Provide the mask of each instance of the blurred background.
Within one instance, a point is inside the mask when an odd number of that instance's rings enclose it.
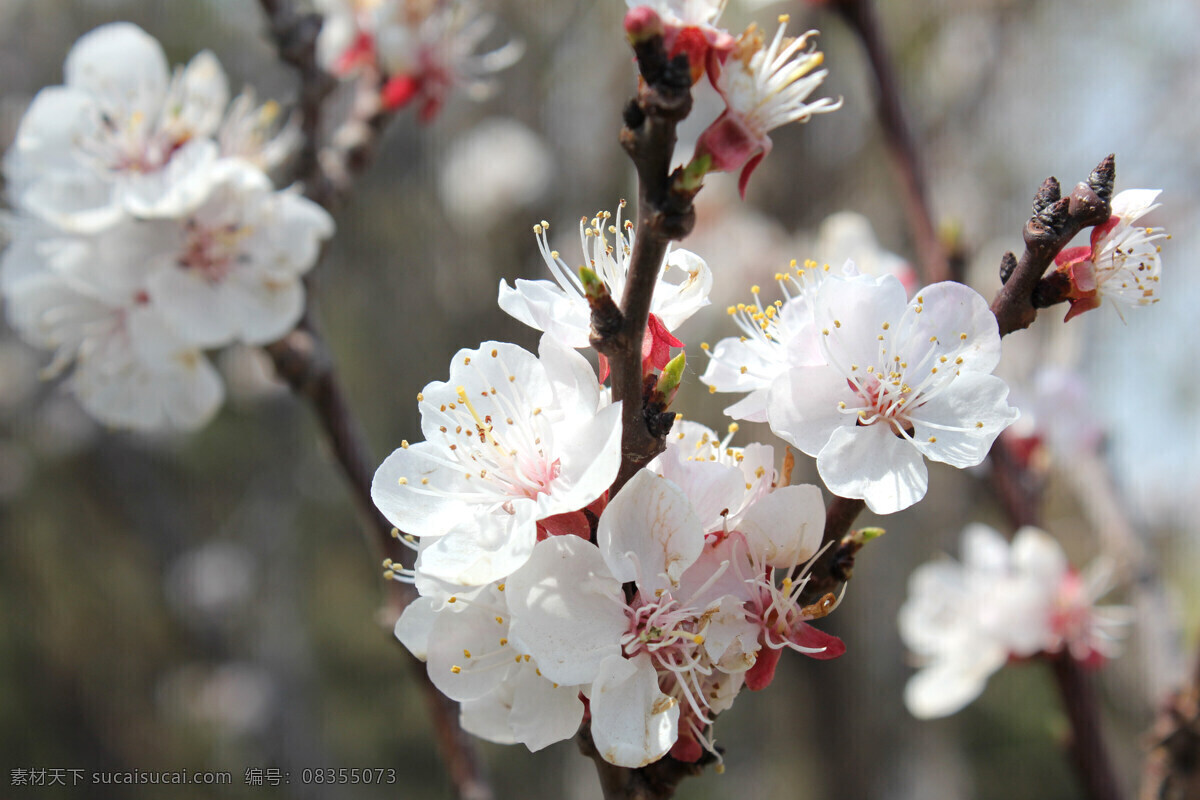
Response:
[[[0,738],[6,797],[36,792],[7,785],[12,768],[231,771],[233,787],[85,787],[35,790],[45,797],[449,797],[422,703],[389,631],[380,625],[381,571],[364,549],[347,495],[306,408],[273,381],[263,355],[246,348],[220,356],[231,399],[213,425],[190,437],[148,437],[99,429],[60,388],[37,377],[47,359],[0,327]],[[1200,617],[1200,523],[1189,502],[1200,492],[1200,337],[1196,333],[1200,159],[1199,7],[1189,0],[914,0],[878,9],[926,166],[934,215],[962,258],[968,283],[990,298],[1003,251],[1017,250],[1034,191],[1048,174],[1071,186],[1109,152],[1117,153],[1117,188],[1161,188],[1163,207],[1146,220],[1176,234],[1165,246],[1161,304],[1120,316],[1106,306],[1062,327],[1058,308],[1007,341],[1003,366],[1028,425],[1053,425],[1038,456],[1048,476],[1045,523],[1078,565],[1133,542],[1148,549],[1154,571],[1125,653],[1099,674],[1107,736],[1124,781],[1133,788],[1154,708],[1192,663]],[[378,459],[419,430],[415,393],[444,376],[452,353],[491,338],[534,347],[537,337],[494,305],[500,278],[546,278],[530,227],[545,218],[568,262],[577,259],[576,221],[637,193],[616,133],[636,75],[620,32],[621,0],[499,0],[496,44],[517,36],[527,51],[483,103],[456,96],[430,126],[401,114],[338,220],[339,231],[317,279],[317,305],[350,395]],[[912,672],[894,623],[912,568],[943,553],[955,554],[966,522],[1006,524],[989,491],[985,466],[970,473],[932,467],[928,499],[881,522],[889,533],[864,551],[843,605],[823,626],[847,640],[848,654],[830,663],[787,657],[768,692],[744,694],[716,726],[728,770],[683,783],[683,798],[1080,798],[1060,745],[1067,729],[1046,667],[1020,664],[995,675],[981,699],[950,719],[919,723],[902,707],[901,689]],[[846,98],[843,110],[774,133],[775,149],[740,202],[732,176],[712,176],[700,196],[697,230],[684,244],[706,258],[715,276],[713,307],[678,330],[693,355],[677,410],[718,429],[730,397],[712,396],[696,379],[705,366],[697,344],[734,334],[722,310],[794,259],[891,263],[916,257],[897,185],[874,117],[871,80],[860,44],[839,17],[814,4],[731,1],[723,23],[736,32],[753,18],[772,31],[776,14],[791,13],[793,31],[819,27],[829,73],[823,93]],[[62,80],[61,62],[78,36],[107,21],[132,20],[160,40],[175,64],[209,47],[223,63],[235,92],[245,83],[286,104],[295,98],[295,76],[275,60],[254,0],[0,0],[0,145],[7,147],[33,94]],[[537,753],[482,744],[498,798],[599,798],[592,765],[567,741]],[[296,780],[303,768],[395,768],[398,785],[328,790]],[[720,109],[711,91],[698,99],[676,159]],[[289,787],[245,787],[246,769],[290,770]],[[735,442],[773,441],[768,431],[745,425]],[[796,481],[815,481],[811,459],[799,456]]]

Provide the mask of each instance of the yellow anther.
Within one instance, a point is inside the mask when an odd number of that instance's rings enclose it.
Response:
[[[455,665],[451,667],[451,672],[454,674],[458,674],[462,671],[460,666],[456,665]]]
[[[469,659],[471,658],[471,654],[469,650],[464,648],[463,652],[464,656],[464,657]]]
[[[408,481],[406,477],[400,477],[398,480],[399,485],[407,485]]]

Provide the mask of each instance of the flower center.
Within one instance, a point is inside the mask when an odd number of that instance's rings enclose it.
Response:
[[[185,223],[186,231],[184,246],[177,263],[181,268],[194,272],[214,284],[223,281],[233,270],[242,258],[239,245],[252,231],[250,227],[233,223],[218,227],[205,225],[192,218]]]

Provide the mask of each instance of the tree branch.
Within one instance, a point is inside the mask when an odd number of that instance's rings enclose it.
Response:
[[[1001,279],[1005,283],[990,306],[997,319],[1001,336],[1028,327],[1036,317],[1038,308],[1045,308],[1064,300],[1063,287],[1051,277],[1043,281],[1043,275],[1059,252],[1084,228],[1101,224],[1109,218],[1115,171],[1113,155],[1108,155],[1093,171],[1086,182],[1078,184],[1068,198],[1061,197],[1059,182],[1054,177],[1047,178],[1035,196],[1032,216],[1026,224],[1023,232],[1026,248],[1019,262],[1010,252],[1001,260]]]
[[[1098,706],[1093,689],[1079,662],[1065,649],[1060,653],[1047,656],[1064,709],[1071,723],[1071,734],[1068,749],[1089,800],[1119,800],[1123,797],[1104,743]]]
[[[1151,749],[1147,757],[1143,773],[1139,800],[1193,800],[1200,796],[1200,653],[1198,653],[1193,671],[1187,684],[1181,687],[1163,704],[1153,729]]]
[[[316,61],[316,41],[323,20],[319,14],[299,14],[291,0],[260,0],[281,59],[295,67],[299,73],[303,144],[294,169],[296,179],[303,182],[306,196],[330,211],[346,196],[353,178],[365,170],[373,160],[377,142],[391,116],[374,101],[357,103],[357,114],[341,126],[333,149],[321,151],[320,133],[323,104],[337,83]],[[320,331],[312,305],[312,286],[306,275],[306,310],[296,329],[281,340],[265,347],[278,373],[298,396],[307,399],[347,482],[369,550],[380,562],[385,557],[400,565],[407,550],[394,538],[392,525],[376,508],[370,494],[376,463],[362,429],[349,404]],[[472,741],[459,727],[457,707],[429,682],[424,665],[415,659],[405,659],[426,699],[440,753],[459,800],[490,800],[493,796]],[[411,587],[398,581],[387,581],[389,617],[394,620],[416,596]]]
[[[883,38],[878,18],[871,0],[837,0],[832,5],[857,35],[865,50],[875,79],[876,111],[884,136],[885,144],[900,184],[904,208],[915,243],[922,282],[926,284],[951,279],[948,257],[941,245],[933,220],[918,147],[908,124],[894,67]]]
[[[648,419],[643,389],[642,348],[654,288],[670,242],[687,236],[696,220],[692,203],[695,192],[678,189],[669,170],[676,141],[676,126],[691,110],[691,79],[686,55],[668,59],[661,32],[633,43],[642,78],[637,97],[626,107],[620,140],[635,166],[640,186],[634,245],[620,307],[614,308],[610,299],[601,309],[593,302],[593,347],[610,360],[614,401],[622,401],[622,464],[609,495],[613,495],[642,467],[664,449],[664,436],[653,418]]]

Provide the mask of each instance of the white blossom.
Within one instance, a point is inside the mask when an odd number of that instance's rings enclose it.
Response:
[[[875,513],[894,513],[922,499],[929,481],[922,456],[960,468],[977,465],[985,458],[996,436],[1019,416],[1007,403],[1008,386],[991,373],[1000,358],[998,326],[985,301],[969,287],[949,282],[926,287],[909,303],[903,286],[891,275],[878,278],[829,276],[818,289],[813,300],[818,342],[826,364],[793,367],[770,386],[767,417],[774,432],[817,460],[818,471],[829,489],[840,496],[864,499]]]
[[[539,357],[509,343],[486,342],[475,349],[459,351],[451,363],[449,381],[428,384],[418,398],[426,441],[398,448],[380,466],[373,481],[372,496],[379,509],[402,531],[435,540],[422,548],[418,568],[431,576],[459,585],[483,585],[509,574],[529,558],[541,526],[551,525],[558,516],[574,514],[602,496],[615,478],[620,459],[620,404],[609,404],[585,358],[546,335],[541,340]]]
[[[994,529],[975,523],[963,532],[962,563],[946,559],[921,566],[909,581],[909,598],[899,612],[900,633],[909,649],[920,659],[921,668],[910,680],[905,691],[905,703],[915,716],[926,718],[944,716],[963,708],[982,692],[988,678],[1012,658],[1027,658],[1038,653],[1059,653],[1065,650],[1074,658],[1092,664],[1117,655],[1116,641],[1122,626],[1131,620],[1126,607],[1097,607],[1096,600],[1108,591],[1111,570],[1101,561],[1082,575],[1070,568],[1058,543],[1037,528],[1027,527],[1018,531],[1010,546]]]
[[[568,266],[558,251],[551,249],[548,240],[549,223],[544,221],[534,227],[540,253],[554,280],[515,280],[515,289],[502,280],[499,289],[498,303],[505,312],[527,325],[550,334],[570,347],[588,348],[591,328],[590,310],[577,270]],[[712,285],[712,275],[702,258],[686,250],[674,249],[666,256],[652,295],[651,311],[670,332],[674,330],[701,308],[709,304],[708,295]],[[623,296],[634,243],[633,222],[621,219],[623,201],[618,207],[615,220],[610,212],[599,212],[592,220],[581,219],[579,228],[583,265],[594,271],[617,302]],[[678,282],[667,279],[679,275]]]
[[[226,77],[213,55],[205,50],[172,74],[159,43],[130,23],[112,23],[86,34],[74,45],[64,64],[65,84],[40,91],[20,124],[13,147],[6,154],[4,165],[10,199],[19,209],[39,215],[69,230],[92,232],[116,221],[125,212],[145,217],[175,216],[204,189],[198,180],[218,157],[218,146],[211,138],[220,124],[229,95]]]

